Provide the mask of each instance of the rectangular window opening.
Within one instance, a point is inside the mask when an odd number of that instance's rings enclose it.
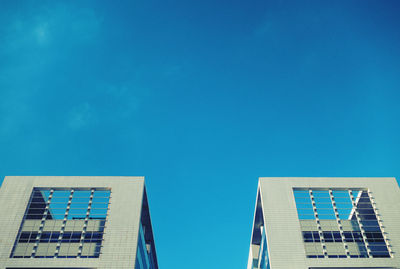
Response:
[[[318,254],[323,247],[326,251],[328,255],[324,255],[320,258],[391,258],[390,252],[376,215],[376,210],[372,205],[372,200],[369,195],[368,190],[362,189],[324,189],[318,188],[300,189],[294,188],[293,191],[298,216],[301,226],[303,239],[306,250],[306,256],[309,258],[319,258]],[[320,230],[324,240],[321,240],[320,235]],[[344,252],[347,248],[348,253]]]
[[[10,256],[10,258],[98,258],[101,252],[101,248],[107,216],[111,192],[109,189],[84,188],[58,189],[60,188],[48,189],[35,188],[32,192],[29,202]]]

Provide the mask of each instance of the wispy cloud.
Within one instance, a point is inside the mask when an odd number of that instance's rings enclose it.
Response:
[[[6,13],[0,11],[0,118],[0,129],[1,135],[12,135],[30,122],[31,117],[35,116],[38,101],[48,95],[42,91],[49,89],[47,77],[55,75],[54,69],[59,68],[61,58],[68,54],[66,50],[96,41],[101,27],[102,19],[91,9],[58,2],[51,2],[41,5],[36,2],[34,6],[26,5],[22,8],[9,8]],[[93,117],[91,108],[88,104],[79,106],[71,113],[71,126],[78,127],[88,123]]]
[[[38,24],[36,28],[34,30],[34,35],[36,38],[36,40],[37,44],[42,45],[44,45],[48,43],[49,39],[49,35],[50,35],[47,22],[45,22],[41,24]]]
[[[58,2],[54,2],[49,6],[35,7],[35,15],[30,15],[33,11],[28,9],[24,10],[26,12],[16,12],[6,20],[0,28],[0,32],[2,36],[2,43],[0,46],[0,52],[3,53],[30,51],[38,46],[43,46],[64,44],[68,44],[72,45],[90,41],[98,34],[102,20],[93,10],[76,7],[66,5]]]
[[[86,102],[78,103],[69,110],[66,115],[66,126],[73,131],[79,131],[88,128],[96,128],[100,125],[106,125],[127,120],[135,116],[141,105],[141,100],[137,94],[138,90],[143,91],[144,89],[139,89],[132,84],[126,83],[109,84],[104,82],[93,86],[92,92],[96,97],[91,97],[98,100],[94,102]]]
[[[97,121],[97,117],[94,109],[89,103],[85,102],[78,105],[74,107],[69,111],[68,116],[67,123],[70,128],[74,130],[78,130],[83,128],[86,126],[95,124]]]

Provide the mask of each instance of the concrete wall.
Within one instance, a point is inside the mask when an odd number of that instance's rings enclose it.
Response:
[[[348,268],[357,267],[361,268],[384,267],[396,267],[400,268],[400,190],[394,178],[260,178],[259,186],[261,194],[267,237],[271,269],[307,269],[311,267],[321,268],[325,267],[334,268]],[[303,241],[300,222],[298,219],[293,192],[293,188],[351,188],[356,189],[365,188],[370,190],[375,201],[391,246],[391,248],[394,253],[393,258],[346,258],[342,259],[336,258],[330,258],[318,259],[306,258],[305,247]]]
[[[135,264],[136,252],[144,185],[144,177],[17,177],[6,177],[0,190],[0,269],[12,267],[42,268],[47,267],[52,267],[69,268],[73,267],[86,268],[134,268]],[[99,258],[80,259],[72,258],[52,258],[48,259],[36,258],[32,258],[10,259],[9,257],[31,194],[34,187],[42,187],[89,188],[111,188],[111,195],[106,226],[104,233],[102,248],[102,253]]]

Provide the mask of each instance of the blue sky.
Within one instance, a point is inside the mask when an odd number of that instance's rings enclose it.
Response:
[[[1,1],[0,14],[0,178],[9,175],[93,175],[146,176],[146,180],[160,267],[165,268],[245,268],[247,259],[258,176],[400,176],[400,107],[400,22],[398,16],[400,1],[207,1],[145,1],[101,1]]]

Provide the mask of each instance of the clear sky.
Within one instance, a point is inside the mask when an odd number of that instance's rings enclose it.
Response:
[[[315,1],[221,0],[181,1],[177,0],[87,1],[10,1],[0,2],[0,178],[9,175],[80,175],[145,176],[159,261],[161,268],[221,268],[242,269],[246,266],[256,194],[258,176],[394,176],[400,178],[400,18],[400,1]]]

